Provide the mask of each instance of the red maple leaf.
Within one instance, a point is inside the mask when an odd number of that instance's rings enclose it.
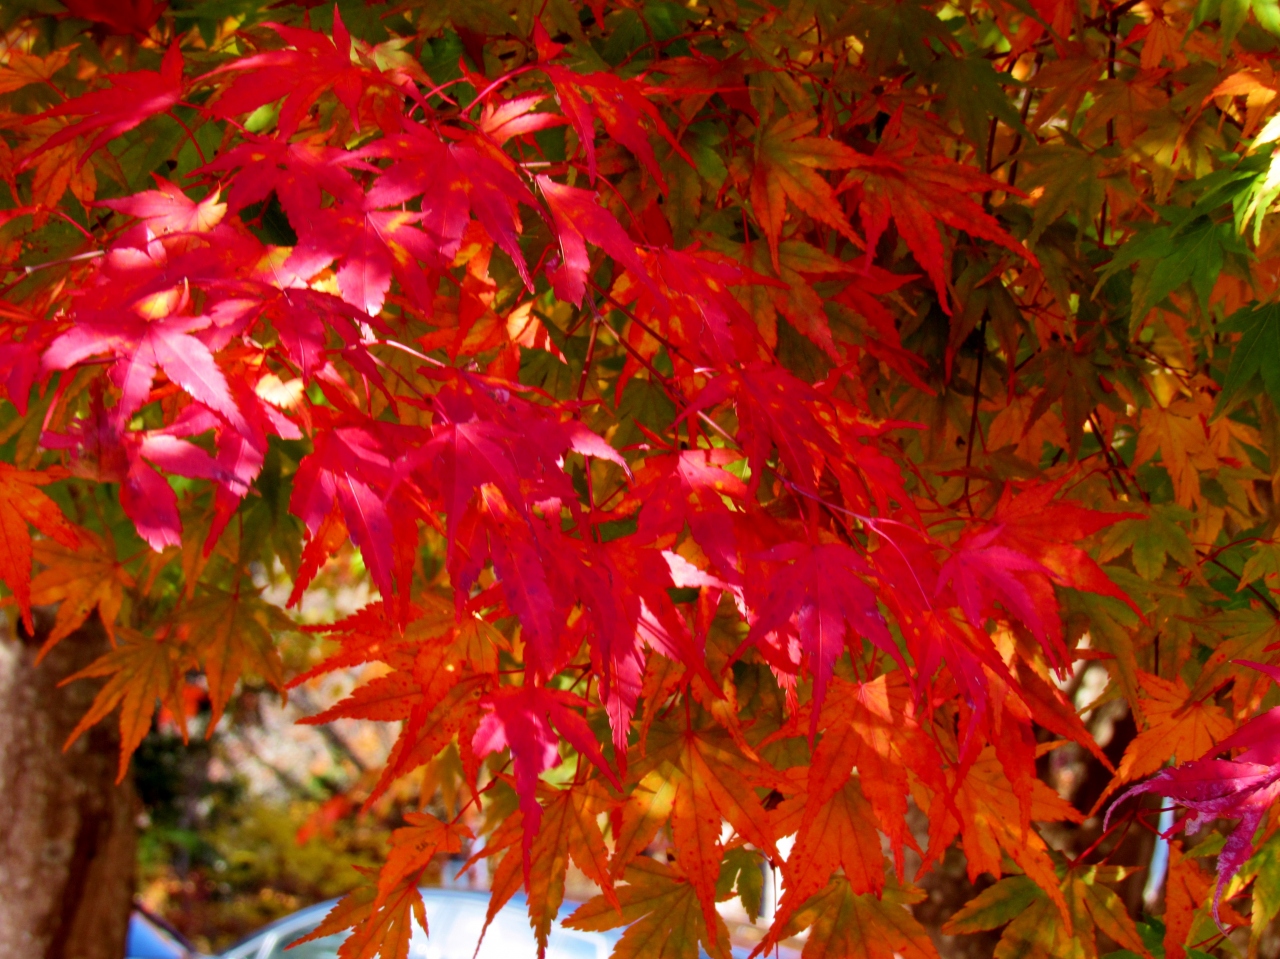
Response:
[[[156,431],[122,430],[118,418],[95,403],[91,415],[81,418],[64,434],[44,432],[40,443],[47,448],[68,450],[71,458],[70,467],[72,474],[102,482],[120,483],[120,502],[125,512],[134,523],[141,538],[157,551],[181,544],[181,524],[175,492],[154,467],[186,477],[228,481],[228,473],[204,450],[180,437],[184,430],[182,423]]]
[[[335,426],[317,432],[314,451],[301,461],[295,479],[289,509],[303,521],[312,537],[316,537],[325,518],[337,503],[354,543],[359,548],[375,584],[385,600],[391,597],[395,563],[393,553],[394,533],[386,502],[386,488],[391,479],[391,460],[383,450],[383,444],[368,429],[361,427]]]
[[[333,295],[305,288],[291,287],[280,291],[266,303],[265,313],[276,330],[280,345],[291,362],[298,368],[305,383],[325,367],[328,332],[335,332],[348,349],[355,347],[362,341],[361,323],[377,326],[377,319]]]
[[[696,647],[685,620],[680,616],[667,590],[675,584],[667,556],[655,549],[637,549],[620,540],[598,546],[587,540],[575,550],[565,538],[552,553],[568,586],[566,604],[576,598],[587,611],[588,633],[592,657],[600,677],[600,698],[605,707],[619,756],[625,756],[627,742],[644,675],[644,650],[646,646],[704,679],[710,688],[718,688],[705,663],[705,653]]]
[[[995,522],[1002,524],[1001,540],[1042,564],[1056,581],[1080,590],[1111,596],[1124,602],[1141,617],[1141,611],[1129,596],[1115,584],[1079,544],[1094,533],[1122,520],[1142,518],[1140,513],[1112,513],[1087,509],[1071,501],[1056,498],[1070,477],[1053,482],[1024,487],[1015,497],[1012,485],[1005,487],[995,512]]]
[[[499,487],[484,483],[475,492],[475,504],[467,512],[459,529],[458,555],[466,558],[456,570],[460,594],[465,594],[475,582],[486,559],[490,559],[509,608],[519,618],[526,647],[526,665],[533,675],[548,678],[562,667],[566,658],[561,649],[565,633],[565,615],[570,605],[560,601],[549,573],[555,567],[551,552],[538,536],[548,525],[506,499]]]
[[[663,121],[655,105],[646,96],[639,80],[624,79],[609,73],[578,74],[560,66],[548,65],[542,68],[554,85],[563,111],[577,134],[587,158],[589,182],[595,183],[597,172],[594,121],[599,118],[609,136],[632,152],[652,175],[662,191],[666,193],[666,183],[649,141],[646,125],[664,137],[676,152],[692,164],[691,160]]]
[[[865,559],[850,547],[836,543],[811,546],[799,543],[787,543],[754,558],[767,564],[786,563],[770,576],[753,577],[752,582],[768,583],[767,592],[756,601],[748,590],[756,615],[744,644],[756,644],[773,666],[794,675],[800,670],[802,654],[814,679],[814,705],[811,719],[810,736],[817,732],[821,706],[837,658],[845,651],[848,634],[863,636],[905,668],[904,661],[889,632],[868,579],[871,571]]]
[[[838,480],[847,507],[869,512],[873,507],[884,513],[893,505],[911,511],[911,499],[904,490],[899,466],[876,446],[875,438],[892,428],[914,426],[908,423],[889,421],[873,424],[862,420],[850,402],[825,395],[776,364],[759,362],[713,378],[683,414],[684,418],[732,398],[738,417],[737,439],[749,459],[751,493],[761,483],[771,451],[776,447],[779,459],[787,471],[787,482],[813,507],[824,501],[818,487],[824,470],[831,469]]]
[[[196,173],[235,173],[227,190],[228,210],[235,212],[264,200],[274,191],[287,213],[301,225],[308,214],[321,206],[322,191],[339,200],[358,201],[363,191],[349,171],[372,169],[358,154],[303,137],[291,141],[250,135],[242,142],[199,169]]]
[[[531,850],[541,822],[542,808],[537,799],[537,782],[540,775],[559,761],[559,744],[561,736],[587,758],[620,790],[621,785],[603,757],[598,742],[583,717],[571,708],[588,706],[585,700],[566,692],[533,685],[505,688],[486,697],[481,703],[485,713],[473,738],[472,747],[479,758],[509,747],[511,752],[517,789],[524,818],[523,852],[525,881],[529,880]]]
[[[917,155],[915,133],[903,128],[900,111],[887,124],[874,155],[851,153],[849,171],[839,189],[854,189],[864,230],[868,263],[892,217],[898,232],[934,284],[939,303],[948,314],[951,310],[947,287],[949,277],[948,260],[937,224],[941,223],[1003,247],[1034,265],[1038,265],[1034,255],[1005,231],[996,219],[966,194],[1010,189],[1006,185],[970,167],[937,155]]]
[[[178,43],[174,41],[165,54],[159,71],[138,71],[107,75],[112,90],[94,92],[68,101],[28,121],[66,116],[85,118],[53,134],[28,160],[28,164],[40,154],[76,137],[100,130],[78,162],[83,165],[88,156],[111,140],[138,126],[151,117],[168,111],[180,101],[183,93],[183,59]]]
[[[537,176],[537,184],[549,208],[560,247],[562,261],[547,273],[558,298],[580,305],[585,294],[590,262],[586,247],[587,241],[599,247],[647,284],[651,283],[635,244],[612,215],[596,202],[596,194],[592,191],[562,185],[545,176]]]
[[[413,198],[420,197],[419,226],[429,238],[435,254],[425,262],[434,269],[443,269],[451,264],[461,245],[463,235],[472,213],[495,243],[511,257],[527,287],[532,288],[532,280],[518,241],[521,230],[519,208],[521,204],[537,210],[536,200],[509,157],[479,137],[465,136],[451,144],[417,124],[405,123],[402,130],[362,151],[363,155],[392,159],[392,164],[376,179],[369,192],[369,202],[376,207],[396,207]]]
[[[553,113],[532,111],[548,98],[544,93],[535,92],[521,95],[497,102],[487,101],[482,105],[482,111],[478,126],[486,138],[499,146],[514,137],[565,124],[566,118]],[[535,21],[536,26],[541,27],[541,21]]]
[[[1078,544],[1094,532],[1138,514],[1107,513],[1083,508],[1076,504],[1055,498],[1066,482],[1066,477],[1053,483],[1030,486],[1015,496],[1011,485],[1005,487],[991,526],[966,533],[940,571],[936,588],[939,592],[949,585],[971,624],[980,624],[990,603],[997,599],[1038,637],[1057,666],[1067,662],[1061,621],[1057,614],[1053,583],[1120,599],[1142,617],[1141,611]]]
[[[651,282],[646,282],[646,273],[631,272],[641,282],[625,284],[621,292],[624,300],[634,297],[638,316],[655,326],[669,342],[682,343],[680,354],[695,363],[712,364],[721,367],[758,361],[768,354],[756,321],[731,289],[749,284],[779,286],[778,281],[749,271],[727,257],[711,251],[691,249],[676,251],[665,247],[652,252],[646,259]],[[619,386],[619,396],[627,378],[641,366],[630,355]]]
[[[676,454],[649,457],[637,473],[637,480],[628,502],[635,502],[640,508],[636,536],[642,544],[675,537],[687,524],[695,540],[707,554],[723,577],[737,579],[739,562],[735,521],[740,515],[726,505],[726,499],[744,506],[747,500],[747,483],[723,467],[742,459],[728,449],[686,450]]]
[[[310,211],[308,215],[296,217],[300,224],[299,239],[284,267],[308,279],[336,260],[340,264],[335,272],[338,287],[344,300],[371,316],[377,316],[381,311],[394,274],[423,308],[430,310],[434,292],[429,273],[425,275],[416,262],[439,263],[439,250],[428,235],[415,227],[422,215],[401,210],[381,211],[369,197],[361,197],[358,202],[342,202]]]
[[[227,206],[220,202],[220,191],[216,189],[199,202],[193,201],[174,184],[156,175],[157,189],[118,199],[101,201],[101,205],[137,218],[142,221],[153,235],[206,232],[221,222]]]
[[[999,528],[968,534],[962,539],[939,571],[935,596],[950,586],[959,605],[973,626],[978,627],[984,622],[991,602],[998,599],[1042,640],[1046,637],[1045,623],[1025,583],[1019,578],[1019,574],[1034,573],[1048,573],[1044,566],[1022,553],[994,542],[999,535]],[[1059,650],[1059,662],[1065,661],[1065,650]]]
[[[154,378],[160,371],[193,397],[224,416],[236,429],[249,430],[231,395],[225,376],[208,348],[195,334],[214,325],[214,316],[185,314],[184,309],[190,301],[186,285],[135,301],[133,308],[77,314],[75,325],[52,342],[41,358],[45,370],[67,370],[88,358],[105,353],[115,357],[110,373],[121,393],[114,415],[122,425],[148,400]]]
[[[266,104],[283,99],[277,124],[278,136],[285,141],[295,133],[308,110],[323,93],[331,89],[349,112],[356,129],[360,129],[360,102],[368,91],[379,86],[395,90],[392,80],[371,65],[353,63],[351,36],[335,7],[332,39],[321,33],[273,23],[265,24],[279,35],[290,47],[237,59],[211,72],[210,77],[233,72],[238,74],[213,106],[217,115],[228,118],[250,112]]]
[[[72,16],[85,19],[108,28],[107,32],[114,35],[132,35],[142,39],[147,37],[168,6],[167,0],[157,3],[152,0],[64,0],[64,6]]]

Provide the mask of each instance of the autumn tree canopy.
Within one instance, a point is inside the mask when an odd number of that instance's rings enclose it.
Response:
[[[568,921],[589,930],[630,924],[619,957],[728,955],[716,901],[737,894],[752,908],[762,860],[780,866],[785,890],[762,948],[807,928],[806,956],[935,956],[908,904],[949,849],[985,887],[943,931],[1000,930],[1007,953],[1095,956],[1102,942],[1153,955],[1112,886],[1145,862],[1110,861],[1120,834],[1157,826],[1123,791],[1167,795],[1191,810],[1187,841],[1174,840],[1164,911],[1164,956],[1223,943],[1215,918],[1261,932],[1277,912],[1273,801],[1280,786],[1275,704],[1280,453],[1280,233],[1270,211],[1280,192],[1280,16],[1274,0],[971,0],[801,0],[776,6],[744,0],[470,0],[374,4],[62,2],[4,4],[0,58],[0,570],[16,618],[56,605],[51,647],[96,613],[114,646],[82,675],[106,680],[81,726],[119,721],[122,774],[160,706],[180,721],[193,686],[220,716],[246,674],[285,689],[328,671],[364,667],[368,681],[312,721],[352,717],[398,724],[399,739],[367,802],[404,779],[422,784],[421,809],[395,835],[384,866],[334,911],[324,931],[355,927],[346,955],[404,957],[422,871],[437,853],[477,850],[491,861],[495,908],[524,887],[532,924],[545,940],[571,861],[603,890]],[[310,628],[313,658],[281,658],[294,621],[262,589],[284,578],[294,606],[332,556],[356,549],[378,600],[344,621]],[[1106,671],[1105,700],[1124,702],[1139,731],[1117,763],[1104,754],[1063,689],[1089,663]],[[1083,809],[1040,776],[1060,749],[1096,757],[1111,783]],[[1045,836],[1088,819],[1094,841],[1068,852]],[[444,779],[462,788],[456,807],[436,802]]]

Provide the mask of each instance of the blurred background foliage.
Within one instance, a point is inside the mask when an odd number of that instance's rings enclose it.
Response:
[[[318,710],[318,703],[357,684],[365,674],[354,670],[346,677],[296,689],[285,703],[268,687],[247,682],[210,736],[207,727],[210,711],[200,677],[193,676],[187,691],[189,738],[185,745],[173,717],[161,712],[133,760],[132,771],[141,804],[137,899],[143,907],[165,919],[205,952],[220,950],[278,918],[309,904],[343,895],[360,881],[359,868],[376,868],[383,861],[390,831],[402,824],[408,793],[394,793],[363,814],[354,812],[367,793],[366,777],[384,761],[389,742],[383,724],[349,721],[321,727],[298,725],[296,720]],[[325,622],[347,614],[367,602],[367,579],[357,553],[348,550],[331,563],[308,594],[301,619]],[[299,632],[285,651],[290,666],[301,670],[324,654],[324,641]]]

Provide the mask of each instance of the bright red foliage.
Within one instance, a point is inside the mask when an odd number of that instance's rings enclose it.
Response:
[[[1158,768],[1188,743],[1244,753],[1164,770],[1129,793],[1158,792],[1195,811],[1195,823],[1238,816],[1219,861],[1219,892],[1252,850],[1253,831],[1279,791],[1272,712],[1237,730],[1217,701],[1232,657],[1268,648],[1256,635],[1197,658],[1188,626],[1246,610],[1205,577],[1260,506],[1265,414],[1246,422],[1227,408],[1274,384],[1265,308],[1209,330],[1187,320],[1249,297],[1221,268],[1238,245],[1226,190],[1252,170],[1249,151],[1195,203],[1129,155],[1180,170],[1114,102],[1165,95],[1208,107],[1232,92],[1167,71],[1181,47],[1157,44],[1159,9],[1122,38],[1133,3],[1098,16],[992,4],[970,37],[967,11],[864,1],[844,11],[801,5],[760,13],[672,4],[544,4],[482,28],[462,14],[397,9],[349,31],[336,7],[293,22],[211,22],[153,5],[67,4],[111,35],[126,69],[58,76],[71,53],[14,54],[3,74],[5,219],[32,225],[22,264],[0,298],[0,357],[14,420],[0,468],[0,574],[29,625],[31,601],[64,601],[57,640],[96,608],[113,621],[131,593],[118,647],[83,674],[108,679],[86,722],[120,708],[127,763],[159,701],[176,702],[191,669],[204,672],[217,722],[243,673],[285,685],[275,638],[290,622],[259,594],[265,581],[285,577],[295,607],[335,555],[356,549],[378,599],[322,632],[337,647],[292,680],[376,664],[377,675],[311,721],[353,718],[401,724],[369,803],[420,767],[461,776],[467,806],[409,819],[380,874],[342,901],[317,935],[356,926],[343,955],[403,957],[422,906],[415,887],[433,855],[462,853],[484,807],[496,909],[522,884],[543,946],[573,860],[602,890],[573,920],[590,929],[632,922],[619,955],[727,954],[718,907],[763,862],[778,866],[786,889],[760,950],[808,926],[810,947],[927,957],[934,948],[909,913],[908,850],[930,867],[958,846],[970,881],[992,875],[991,910],[1020,902],[1051,927],[1039,955],[1095,928],[1128,947],[1145,948],[1099,871],[1050,847],[1034,823],[1086,818],[1036,776],[1037,758],[1072,743],[1112,767],[1062,691],[1079,662],[1099,659],[1158,749],[1122,762],[1114,787]],[[1088,59],[1089,104],[1062,77],[1080,53],[1058,36],[1078,29],[1146,81]],[[32,525],[84,576],[32,578]],[[1232,329],[1246,337],[1221,391],[1208,375]],[[1231,589],[1280,572],[1261,552]],[[169,144],[170,165],[134,171],[149,144]],[[988,927],[975,906],[953,920],[957,929]],[[1201,116],[1158,120],[1186,139]],[[1010,923],[1008,937],[1024,946],[1040,932]],[[1235,718],[1258,706],[1238,684]],[[1081,186],[1075,149],[1098,175]],[[108,569],[110,590],[81,582]]]

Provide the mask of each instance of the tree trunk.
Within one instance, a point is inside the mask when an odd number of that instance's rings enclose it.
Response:
[[[121,959],[124,953],[136,858],[136,798],[131,779],[115,785],[119,751],[118,728],[109,720],[92,728],[64,753],[63,744],[96,695],[100,682],[83,679],[60,689],[58,682],[94,661],[109,648],[97,616],[59,643],[38,667],[35,657],[52,617],[38,615],[36,639],[15,638],[11,629],[0,635],[0,955],[36,959]]]

